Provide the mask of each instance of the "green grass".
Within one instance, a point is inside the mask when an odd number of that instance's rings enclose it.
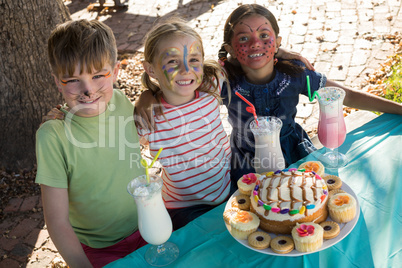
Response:
[[[391,68],[391,70],[392,74],[385,79],[384,82],[385,88],[383,91],[384,94],[383,97],[390,100],[400,103],[402,103],[402,55],[396,55],[395,57],[396,63]]]

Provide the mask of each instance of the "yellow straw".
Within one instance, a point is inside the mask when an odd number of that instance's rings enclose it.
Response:
[[[160,148],[158,152],[154,158],[150,165],[148,165],[146,160],[142,158],[140,162],[143,167],[144,165],[145,171],[145,173],[147,181],[147,185],[151,184],[150,183],[149,170],[149,168],[153,168],[152,167],[159,156],[163,149],[164,148]]]
[[[163,149],[164,148],[160,148],[158,151],[151,164],[150,166],[151,168],[159,156]]]
[[[141,159],[140,164],[141,162],[142,167],[143,165],[145,169],[145,173],[147,181],[147,185],[149,185],[150,181],[149,175],[149,171],[148,169],[149,167],[145,159]]]

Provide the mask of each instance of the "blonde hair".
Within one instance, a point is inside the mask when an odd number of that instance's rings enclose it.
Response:
[[[108,62],[113,68],[117,60],[117,49],[115,37],[110,27],[101,22],[94,20],[90,21],[84,19],[75,21],[69,21],[59,25],[53,30],[48,40],[48,54],[49,60],[53,73],[58,76],[66,74],[72,76],[78,63],[80,65],[80,73],[86,71],[90,73],[101,70]]]
[[[144,60],[152,64],[158,53],[158,48],[160,41],[172,36],[190,36],[196,39],[201,44],[202,56],[204,59],[204,52],[202,40],[198,33],[185,23],[186,22],[178,18],[172,18],[164,22],[158,24],[151,29],[145,37],[144,52]],[[200,92],[205,92],[213,96],[220,101],[221,99],[217,88],[219,84],[217,74],[223,71],[222,67],[215,61],[211,60],[206,60],[203,65],[203,73],[204,71],[203,80],[201,86],[196,90]],[[142,76],[142,83],[144,87],[150,89],[155,95],[158,101],[160,101],[162,92],[159,84],[153,81],[145,71]]]

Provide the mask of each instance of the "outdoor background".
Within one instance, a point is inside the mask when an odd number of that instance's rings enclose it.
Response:
[[[0,218],[0,267],[66,267],[48,235],[42,213],[39,187],[34,184],[35,168],[33,155],[34,134],[40,123],[42,115],[59,103],[60,99],[52,80],[46,62],[46,40],[52,24],[70,19],[97,19],[104,22],[112,28],[116,36],[120,59],[122,64],[117,85],[133,102],[141,92],[140,77],[143,71],[141,64],[142,56],[142,39],[156,21],[171,16],[181,16],[193,26],[203,39],[206,58],[216,59],[223,37],[223,26],[228,15],[240,4],[261,3],[270,9],[278,20],[283,47],[300,53],[313,63],[316,70],[326,74],[328,78],[352,87],[385,96],[390,87],[387,81],[396,66],[400,66],[402,21],[401,0],[336,0],[328,1],[300,0],[256,1],[226,0],[219,1],[209,0],[146,0],[121,0],[127,7],[114,9],[112,0],[106,1],[108,7],[101,9],[93,1],[79,0],[70,1],[56,0],[0,0],[0,92],[4,97],[0,104],[1,142],[0,187],[1,195]],[[302,98],[298,107],[297,121],[314,137],[318,120],[317,103],[310,103],[307,98]],[[370,118],[377,115],[371,113],[349,120],[352,126],[362,118]],[[16,163],[27,155],[32,155],[18,167],[4,164],[9,162]],[[345,116],[352,118],[356,111],[345,107]],[[27,136],[27,145],[17,139],[22,133]],[[226,131],[230,134],[230,125],[224,120]],[[25,46],[27,53],[20,56],[21,48]],[[222,115],[224,119],[228,116],[223,108]],[[15,151],[6,146],[11,143]],[[34,105],[36,98],[41,105]],[[393,96],[399,94],[395,88]],[[45,69],[35,69],[38,65]],[[30,92],[43,92],[36,95]],[[396,69],[396,76],[401,76]]]

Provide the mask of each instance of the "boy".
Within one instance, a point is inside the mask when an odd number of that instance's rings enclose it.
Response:
[[[137,133],[133,119],[133,105],[122,92],[113,89],[113,84],[116,80],[119,68],[115,38],[110,28],[101,22],[95,21],[80,20],[67,22],[55,28],[48,41],[49,59],[56,84],[66,103],[62,110],[65,114],[65,120],[51,120],[46,122],[38,129],[36,137],[37,171],[36,182],[41,184],[42,199],[45,219],[49,233],[58,250],[70,267],[101,267],[132,252],[146,243],[139,234],[138,228],[137,211],[134,201],[125,188],[131,179],[143,174],[143,169],[137,160],[141,158]]]

